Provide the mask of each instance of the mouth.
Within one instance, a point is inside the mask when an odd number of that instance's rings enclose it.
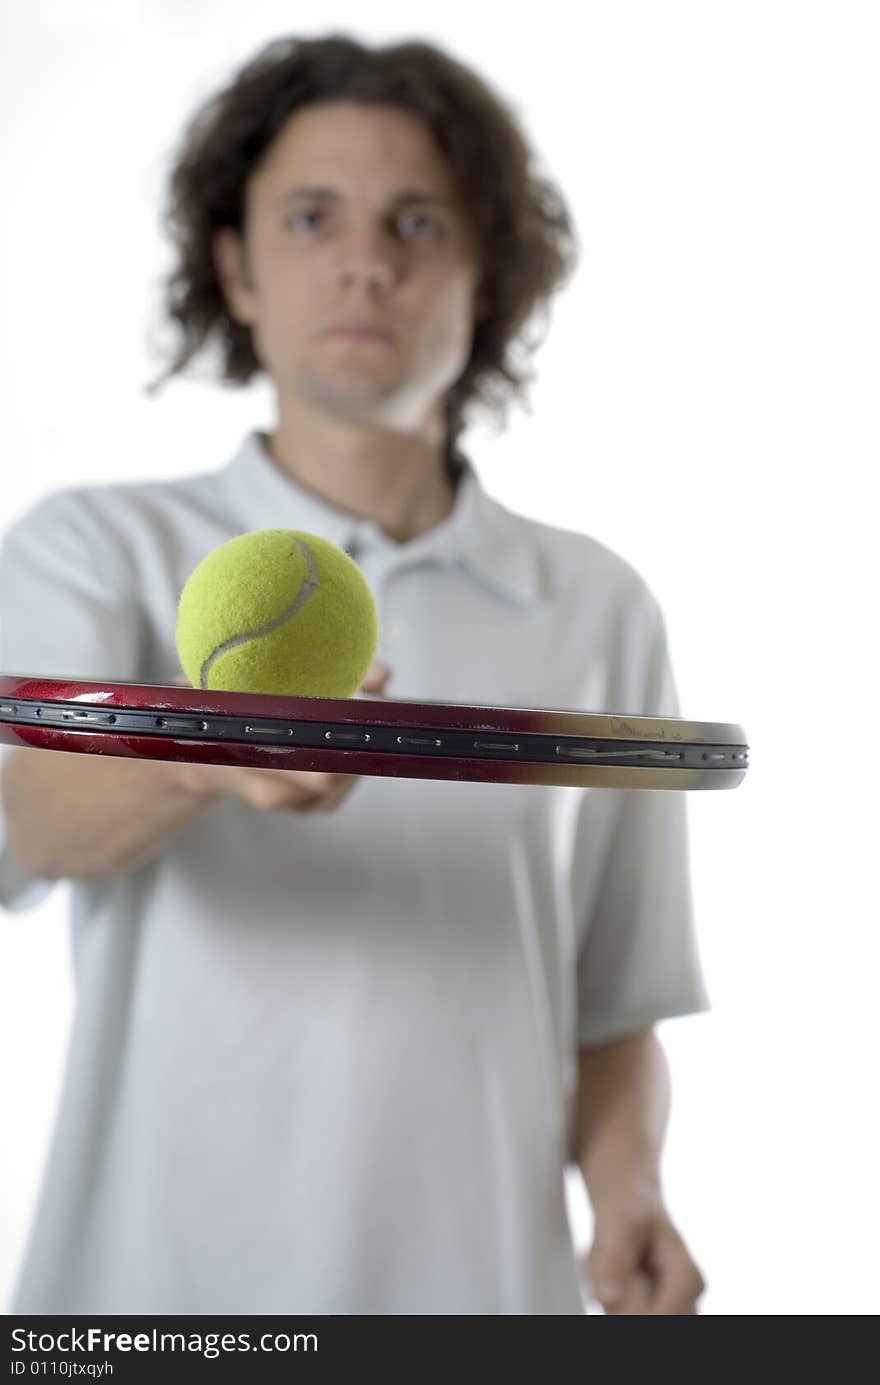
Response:
[[[354,324],[331,329],[326,335],[333,336],[340,336],[358,340],[381,342],[391,344],[394,339],[393,334],[387,329],[367,324]]]

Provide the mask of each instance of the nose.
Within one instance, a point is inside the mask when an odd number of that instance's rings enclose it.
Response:
[[[342,285],[348,287],[355,284],[362,283],[379,288],[387,288],[393,283],[398,272],[394,252],[384,231],[377,228],[366,228],[352,231],[340,248],[339,275]]]

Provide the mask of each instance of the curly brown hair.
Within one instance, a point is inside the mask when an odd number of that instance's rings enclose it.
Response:
[[[227,309],[211,250],[213,234],[222,226],[242,232],[247,180],[288,118],[303,105],[334,100],[395,105],[423,119],[445,157],[471,211],[480,251],[481,291],[486,310],[475,324],[470,357],[463,372],[444,397],[447,464],[454,474],[461,464],[455,448],[471,402],[486,407],[503,426],[511,399],[525,403],[534,372],[522,368],[543,340],[545,331],[528,340],[523,330],[539,308],[547,325],[549,298],[568,280],[578,261],[577,236],[567,207],[555,184],[533,170],[533,155],[511,109],[472,71],[432,44],[412,41],[372,48],[346,35],[334,34],[320,39],[285,37],[271,41],[238,71],[229,85],[207,100],[189,121],[172,167],[163,224],[174,244],[178,263],[164,283],[163,311],[183,336],[170,364],[145,390],[151,396],[206,344],[220,344],[223,381],[243,386],[263,369],[254,351],[248,326],[236,322]]]

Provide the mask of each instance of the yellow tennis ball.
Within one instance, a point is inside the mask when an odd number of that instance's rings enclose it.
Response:
[[[360,688],[374,660],[379,638],[379,623],[374,597],[359,567],[341,548],[318,535],[287,529],[264,529],[241,534],[211,550],[192,572],[179,598],[175,643],[183,670],[195,688],[348,698]]]

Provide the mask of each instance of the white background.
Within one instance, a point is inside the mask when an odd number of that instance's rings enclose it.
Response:
[[[636,565],[664,609],[684,716],[743,724],[753,764],[737,791],[689,795],[694,894],[712,1013],[659,1026],[673,1072],[673,1107],[663,1166],[668,1206],[709,1283],[705,1314],[873,1314],[879,1311],[875,999],[877,987],[876,613],[878,294],[878,9],[870,3],[562,3],[546,0],[536,9],[447,2],[415,29],[409,3],[326,3],[317,24],[282,0],[7,0],[0,72],[3,298],[0,529],[57,486],[184,475],[225,465],[246,429],[273,421],[268,386],[226,390],[203,379],[176,381],[152,401],[141,390],[162,364],[147,348],[159,317],[159,281],[171,262],[158,217],[170,153],[191,110],[269,38],[346,31],[369,42],[424,37],[474,66],[514,105],[546,170],[561,184],[577,222],[583,251],[577,277],[556,303],[528,413],[516,409],[505,433],[475,428],[464,442],[488,489],[514,510],[591,534]],[[0,919],[0,1298],[8,1298],[42,1172],[72,1009],[65,886],[38,909]],[[578,1183],[569,1190],[576,1235],[586,1243],[590,1216]]]

